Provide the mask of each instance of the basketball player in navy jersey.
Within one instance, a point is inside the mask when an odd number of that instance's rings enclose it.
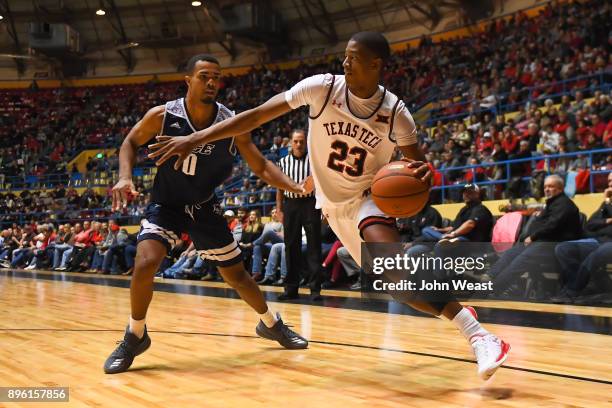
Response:
[[[157,143],[150,146],[154,151],[148,157],[157,158],[157,165],[164,165],[172,156],[178,156],[174,166],[180,166],[194,146],[219,140],[254,129],[292,110],[306,105],[310,107],[308,141],[311,168],[314,179],[317,203],[337,236],[357,262],[361,262],[361,242],[394,243],[400,242],[395,220],[382,213],[367,192],[377,171],[390,161],[397,145],[405,158],[425,181],[430,180],[431,174],[417,143],[415,124],[408,110],[399,98],[379,84],[385,61],[390,55],[390,46],[382,33],[362,32],[352,36],[346,47],[343,65],[344,75],[317,75],[304,79],[289,90],[273,97],[263,104],[209,128],[196,132],[190,136],[177,138],[157,137]],[[489,379],[506,359],[511,346],[481,327],[473,307],[463,307],[449,295],[437,302],[408,298],[398,299],[421,311],[450,320],[470,343],[478,363],[478,374],[483,379]]]
[[[151,201],[147,208],[138,238],[136,259],[130,288],[131,314],[123,340],[104,363],[104,371],[109,374],[124,372],[129,368],[135,357],[148,349],[151,342],[146,330],[145,317],[152,297],[154,276],[167,253],[178,241],[183,231],[189,234],[200,256],[216,263],[223,278],[261,317],[255,331],[259,336],[277,341],[287,349],[307,349],[308,342],[285,325],[279,316],[271,312],[258,286],[244,268],[241,251],[227,225],[213,190],[231,175],[236,148],[254,172],[264,181],[276,187],[302,194],[313,189],[295,183],[263,156],[251,140],[250,134],[245,132],[223,140],[196,146],[177,169],[169,162],[159,167],[153,185]],[[127,206],[129,196],[137,194],[131,179],[137,149],[158,135],[186,136],[232,117],[234,113],[216,101],[221,75],[219,62],[211,56],[197,54],[188,62],[185,80],[188,87],[187,96],[150,109],[128,134],[121,147],[119,181],[113,188],[113,210]]]

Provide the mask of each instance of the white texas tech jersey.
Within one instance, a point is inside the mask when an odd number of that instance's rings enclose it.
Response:
[[[362,196],[365,191],[370,188],[373,178],[379,169],[390,161],[396,145],[410,145],[416,143],[416,131],[413,120],[401,100],[394,94],[381,87],[373,97],[367,100],[361,99],[349,92],[343,75],[326,74],[313,76],[302,81],[284,94],[289,105],[293,108],[308,104],[310,108],[308,138],[308,148],[312,172],[315,182],[317,202],[317,207],[334,206],[351,201]],[[400,130],[398,126],[400,113],[402,117]]]

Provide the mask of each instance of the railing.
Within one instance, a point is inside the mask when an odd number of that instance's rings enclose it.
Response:
[[[597,155],[605,155],[612,154],[612,148],[604,149],[562,154],[533,156],[529,158],[509,160],[491,163],[484,163],[477,165],[450,167],[438,171],[442,174],[442,186],[433,186],[432,191],[440,191],[442,204],[447,201],[447,192],[463,188],[465,182],[446,184],[445,173],[455,171],[459,171],[465,174],[467,170],[472,173],[472,180],[476,180],[476,170],[480,168],[486,168],[505,167],[505,179],[479,181],[474,182],[480,186],[493,186],[507,183],[511,181],[511,166],[520,163],[531,163],[533,169],[533,164],[544,160],[544,170],[547,174],[551,174],[551,161],[564,158],[569,158],[581,156],[586,157],[587,165],[590,170],[589,178],[589,192],[595,192],[593,177],[599,174],[607,174],[612,170],[593,170],[593,157]],[[63,211],[57,212],[46,211],[42,212],[16,213],[0,214],[0,226],[4,228],[16,221],[22,225],[30,220],[39,218],[50,219],[56,223],[61,223],[88,220],[105,220],[112,219],[137,224],[142,215],[122,215],[118,213],[114,213],[108,208],[85,209],[69,208]],[[250,208],[262,208],[265,215],[270,209],[276,205],[276,201],[260,201],[252,204],[245,203],[238,205],[225,205],[223,209]],[[226,194],[222,191],[217,192],[219,199],[223,200],[229,197],[247,197],[252,194],[260,195],[264,192],[268,192],[274,196],[276,189],[264,189],[254,192],[243,192]],[[521,181],[527,181],[532,178],[528,176],[522,176]],[[72,213],[78,213],[78,216],[66,216]]]
[[[10,176],[5,176],[0,173],[0,191],[14,191],[38,189],[49,189],[61,184],[70,187],[107,187],[109,182],[113,182],[117,180],[118,170],[106,171],[100,171],[98,170],[86,173],[55,173],[42,175]],[[133,169],[133,178],[148,176],[154,176],[157,170],[152,162],[145,162],[140,166]],[[242,177],[235,176],[226,181],[226,188],[230,186],[234,186],[241,183]],[[274,160],[277,158],[276,152],[269,150],[261,152],[265,156]],[[242,161],[237,156],[236,162]]]
[[[504,161],[465,166],[451,167],[437,170],[442,174],[442,185],[433,187],[433,191],[441,191],[441,199],[442,203],[446,202],[446,193],[450,190],[461,189],[466,183],[465,181],[458,183],[446,184],[447,172],[461,172],[465,174],[467,171],[471,172],[472,179],[474,183],[480,186],[490,186],[509,183],[512,179],[511,172],[512,165],[523,163],[531,163],[532,171],[534,167],[534,163],[544,160],[543,170],[547,174],[554,174],[554,168],[551,172],[551,161],[559,159],[576,157],[581,156],[587,158],[587,167],[589,170],[589,190],[592,194],[595,190],[593,177],[598,174],[607,174],[612,170],[593,170],[593,156],[612,154],[612,148],[602,149],[562,154],[546,155],[533,156],[529,158],[508,160]],[[505,167],[505,178],[492,180],[476,181],[477,177],[476,170],[482,168],[496,168]],[[525,181],[532,179],[528,176],[523,176],[520,180]]]
[[[430,116],[426,123],[428,127],[439,121],[447,121],[464,117],[472,114],[476,114],[484,112],[491,112],[495,114],[502,112],[510,112],[516,110],[518,106],[549,98],[554,99],[567,94],[570,91],[585,91],[590,90],[594,91],[599,89],[606,93],[612,85],[612,71],[605,71],[595,74],[575,77],[549,84],[518,89],[516,93],[522,95],[519,102],[506,104],[502,103],[512,94],[512,92],[496,95],[497,103],[491,107],[485,108],[480,108],[481,99],[474,99],[450,104],[440,108],[434,108],[423,111],[415,112],[421,115],[425,114],[429,114]],[[461,108],[462,112],[450,115],[432,116],[439,112],[457,107]],[[560,87],[560,92],[553,94],[539,94],[536,98],[534,95],[536,91],[551,88],[556,88]],[[570,85],[583,81],[588,81],[596,78],[598,82],[596,86],[590,83],[583,87],[577,88]],[[473,105],[477,105],[479,109],[469,109]]]

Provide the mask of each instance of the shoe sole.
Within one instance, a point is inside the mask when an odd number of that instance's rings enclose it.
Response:
[[[507,359],[511,348],[509,343],[507,343],[502,340],[502,357],[497,361],[495,365],[488,368],[483,372],[479,374],[481,378],[485,381],[489,379],[494,375],[498,368],[502,366]]]
[[[151,341],[150,337],[147,337],[147,339],[145,342],[145,347],[134,355],[128,366],[124,369],[119,371],[107,371],[105,366],[104,369],[105,373],[108,374],[116,374],[128,371],[131,366],[132,365],[135,358],[136,357],[142,354],[149,349],[151,345]]]

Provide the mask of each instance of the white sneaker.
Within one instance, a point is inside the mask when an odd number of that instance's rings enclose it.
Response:
[[[36,266],[37,265],[34,264],[30,265],[24,268],[26,270],[32,270],[36,268]]]
[[[510,345],[491,333],[481,336],[475,336],[471,342],[478,365],[478,375],[485,381],[489,379],[506,360],[510,349]]]

